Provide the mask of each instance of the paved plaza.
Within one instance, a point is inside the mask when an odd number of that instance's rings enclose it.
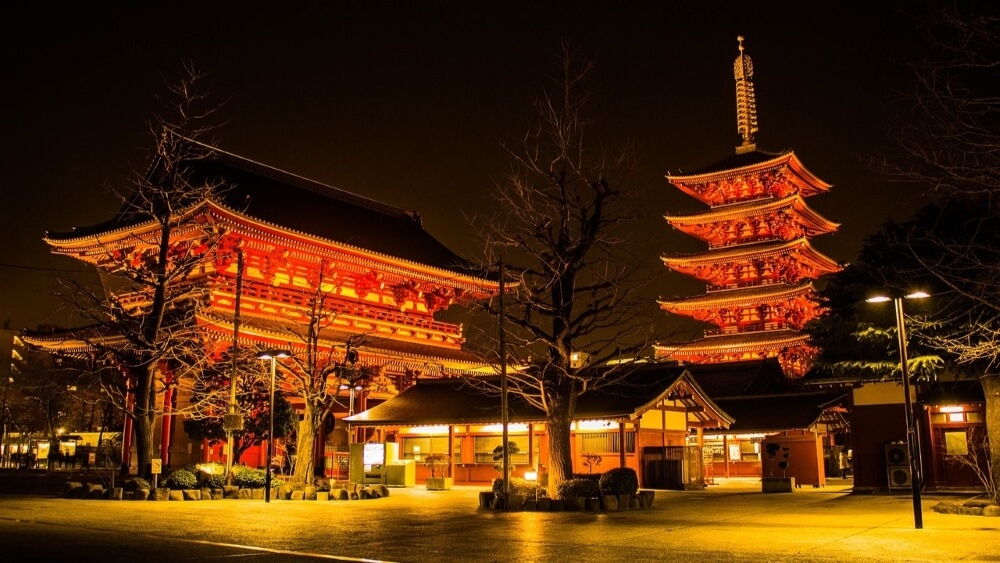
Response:
[[[479,487],[459,487],[451,491],[427,491],[422,488],[392,489],[389,498],[361,501],[234,501],[139,502],[65,499],[38,495],[0,494],[0,538],[5,562],[38,561],[201,561],[232,558],[242,562],[311,560],[423,562],[427,561],[542,562],[747,561],[1000,561],[1000,518],[939,514],[931,510],[935,503],[957,497],[924,496],[924,530],[914,530],[911,497],[905,494],[864,495],[850,494],[849,482],[833,482],[823,489],[802,488],[792,494],[764,495],[755,480],[730,480],[697,492],[658,491],[653,508],[621,512],[501,513],[477,508]]]

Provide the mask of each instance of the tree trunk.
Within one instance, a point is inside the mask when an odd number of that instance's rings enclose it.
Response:
[[[151,477],[151,462],[154,457],[154,444],[153,435],[156,412],[153,366],[145,369],[140,369],[136,378],[136,385],[134,389],[133,427],[134,439],[137,455],[138,475],[147,478]]]
[[[986,414],[986,427],[989,444],[989,460],[993,483],[992,502],[1000,504],[1000,373],[981,376],[980,381],[984,391]]]
[[[303,416],[299,423],[297,434],[296,449],[296,462],[291,482],[298,484],[312,484],[314,480],[314,452],[315,436],[317,429],[313,421],[316,416],[317,408],[308,400],[304,409]]]
[[[570,430],[571,418],[568,407],[568,401],[556,403],[550,401],[548,414],[546,418],[548,435],[549,457],[549,474],[547,487],[550,498],[557,498],[557,491],[560,483],[572,477],[571,436]]]

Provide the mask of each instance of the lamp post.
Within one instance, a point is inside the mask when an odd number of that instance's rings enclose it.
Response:
[[[256,358],[270,360],[270,384],[269,407],[269,427],[267,453],[267,464],[265,476],[265,503],[269,503],[271,492],[271,470],[274,440],[273,436],[274,430],[274,403],[276,364],[277,358],[291,357],[291,352],[287,350],[266,350],[259,353]]]
[[[909,455],[909,461],[911,480],[911,489],[915,529],[923,529],[920,488],[922,483],[922,477],[918,461],[920,457],[920,446],[916,436],[916,429],[911,402],[904,313],[903,308],[903,299],[922,299],[930,296],[924,291],[916,291],[901,297],[891,297],[884,295],[877,295],[865,300],[869,303],[877,303],[893,301],[894,305],[903,384],[907,448]]]

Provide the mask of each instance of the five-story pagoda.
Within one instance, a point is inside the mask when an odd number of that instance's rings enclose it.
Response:
[[[774,154],[757,149],[753,136],[758,131],[751,58],[744,53],[743,38],[739,37],[739,55],[734,63],[738,130],[742,138],[735,155],[690,174],[666,176],[671,184],[709,206],[705,212],[664,217],[670,225],[709,244],[706,251],[694,254],[662,256],[666,267],[704,281],[708,291],[703,295],[659,301],[662,310],[714,324],[701,339],[685,343],[656,345],[656,355],[690,363],[711,363],[777,357],[788,377],[798,377],[807,372],[813,353],[801,328],[818,313],[812,282],[819,276],[839,270],[838,264],[811,246],[809,238],[834,231],[840,226],[822,217],[808,206],[804,198],[827,191],[831,186],[808,171],[792,150]]]

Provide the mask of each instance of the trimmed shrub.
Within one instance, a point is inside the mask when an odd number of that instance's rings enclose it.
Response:
[[[217,474],[214,473],[205,475],[202,481],[202,486],[214,489],[222,489],[226,484],[226,478],[224,474]]]
[[[606,495],[612,495],[635,494],[638,489],[638,479],[635,470],[626,467],[612,468],[600,476],[599,487],[601,494]]]
[[[522,478],[511,478],[510,489],[510,494],[519,495],[530,498],[534,498],[537,496],[545,496],[545,489],[541,487],[534,481],[528,481]],[[503,492],[503,478],[498,478],[494,480],[492,490],[496,496],[502,496]]]
[[[208,462],[199,464],[195,466],[195,472],[199,477],[201,486],[204,487],[217,489],[222,488],[226,485],[226,466],[222,463]]]
[[[139,477],[134,477],[126,480],[123,486],[124,490],[133,492],[139,490],[144,490],[148,491],[152,489],[151,485],[146,479]]]
[[[233,484],[240,488],[245,488],[252,489],[265,487],[266,475],[263,469],[254,469],[244,466],[235,466],[233,469]],[[281,480],[272,480],[272,487],[275,487],[274,483]]]
[[[191,471],[184,469],[180,469],[171,473],[164,481],[164,486],[172,490],[180,490],[195,489],[198,484],[197,476]]]
[[[561,482],[558,486],[557,489],[558,496],[563,499],[572,497],[593,498],[597,498],[600,494],[600,490],[597,482],[591,479],[572,479]]]

